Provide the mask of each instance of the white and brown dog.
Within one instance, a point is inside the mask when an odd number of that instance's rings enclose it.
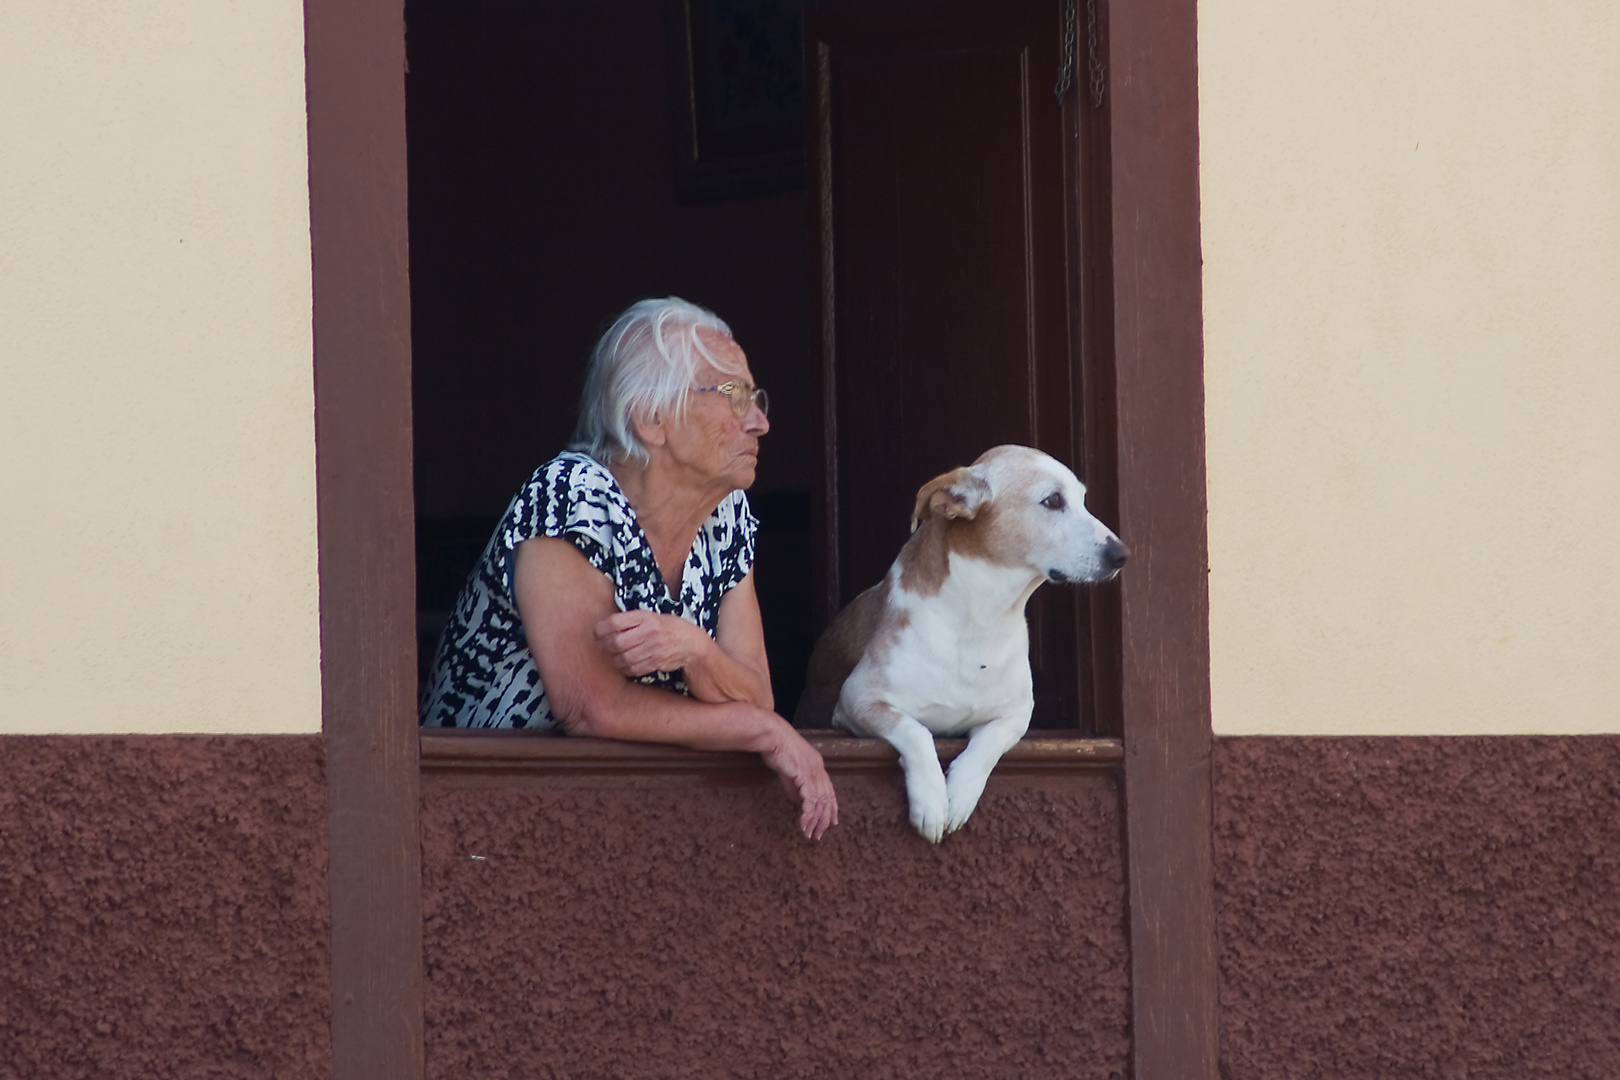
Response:
[[[1085,488],[1070,470],[1046,454],[1027,447],[1004,444],[987,451],[972,464],[930,480],[917,494],[910,537],[883,581],[859,595],[830,624],[815,647],[795,723],[802,727],[842,726],[860,735],[884,738],[900,752],[913,826],[932,843],[960,827],[973,811],[994,765],[1027,731],[1034,702],[1024,606],[1042,582],[1098,582],[1115,576],[1129,557],[1124,543],[1084,508]],[[969,732],[969,744],[944,773],[935,750],[934,736],[957,736]]]

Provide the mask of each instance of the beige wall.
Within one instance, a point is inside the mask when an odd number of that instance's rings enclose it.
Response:
[[[208,0],[8,0],[0,6],[0,571],[0,732],[316,731],[320,726],[308,226],[301,3],[293,0],[231,4]]]
[[[1608,1],[1410,0],[1353,5],[1230,0],[1200,5],[1200,41],[1214,715],[1219,733],[1620,732],[1620,64],[1620,7]],[[0,6],[0,557],[0,731],[316,731],[320,716],[301,3],[10,1]]]
[[[1620,732],[1620,5],[1610,0],[1389,0],[1352,4],[1209,0],[1200,5],[1200,78],[1214,721],[1218,734]]]

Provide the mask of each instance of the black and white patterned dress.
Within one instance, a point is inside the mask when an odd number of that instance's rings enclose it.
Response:
[[[753,568],[756,524],[742,490],[729,494],[702,526],[684,567],[678,598],[670,596],[647,539],[633,511],[610,471],[588,455],[567,451],[541,466],[513,499],[463,589],[439,643],[432,670],[420,699],[420,719],[424,726],[501,727],[556,727],[526,637],[513,592],[514,551],[520,542],[539,537],[566,538],[612,582],[619,610],[648,610],[683,617],[715,636],[721,599]],[[640,677],[637,681],[687,693],[681,672],[657,672]]]

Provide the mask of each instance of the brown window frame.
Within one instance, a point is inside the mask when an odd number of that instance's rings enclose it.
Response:
[[[407,1080],[423,1075],[422,923],[418,821],[422,739],[416,724],[409,294],[402,0],[306,0],[306,64],[313,289],[323,717],[329,797],[333,1075]],[[1076,210],[1082,229],[1106,229],[1111,255],[1104,266],[1082,267],[1089,324],[1100,329],[1086,344],[1092,452],[1107,448],[1121,533],[1132,538],[1133,567],[1118,589],[1117,642],[1098,670],[1114,670],[1122,724],[1132,979],[1133,1075],[1139,1080],[1216,1077],[1217,1038],[1209,763],[1210,735],[1198,163],[1196,7],[1195,0],[1135,0],[1116,9],[1099,2],[1107,77],[1105,105],[1084,136],[1109,193],[1100,210]]]

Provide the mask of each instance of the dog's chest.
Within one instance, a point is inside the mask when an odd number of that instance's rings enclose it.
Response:
[[[955,733],[1028,706],[1031,692],[1027,630],[1020,610],[1016,617],[985,622],[964,622],[956,613],[922,604],[908,612],[908,621],[877,675],[891,704],[940,734]]]

